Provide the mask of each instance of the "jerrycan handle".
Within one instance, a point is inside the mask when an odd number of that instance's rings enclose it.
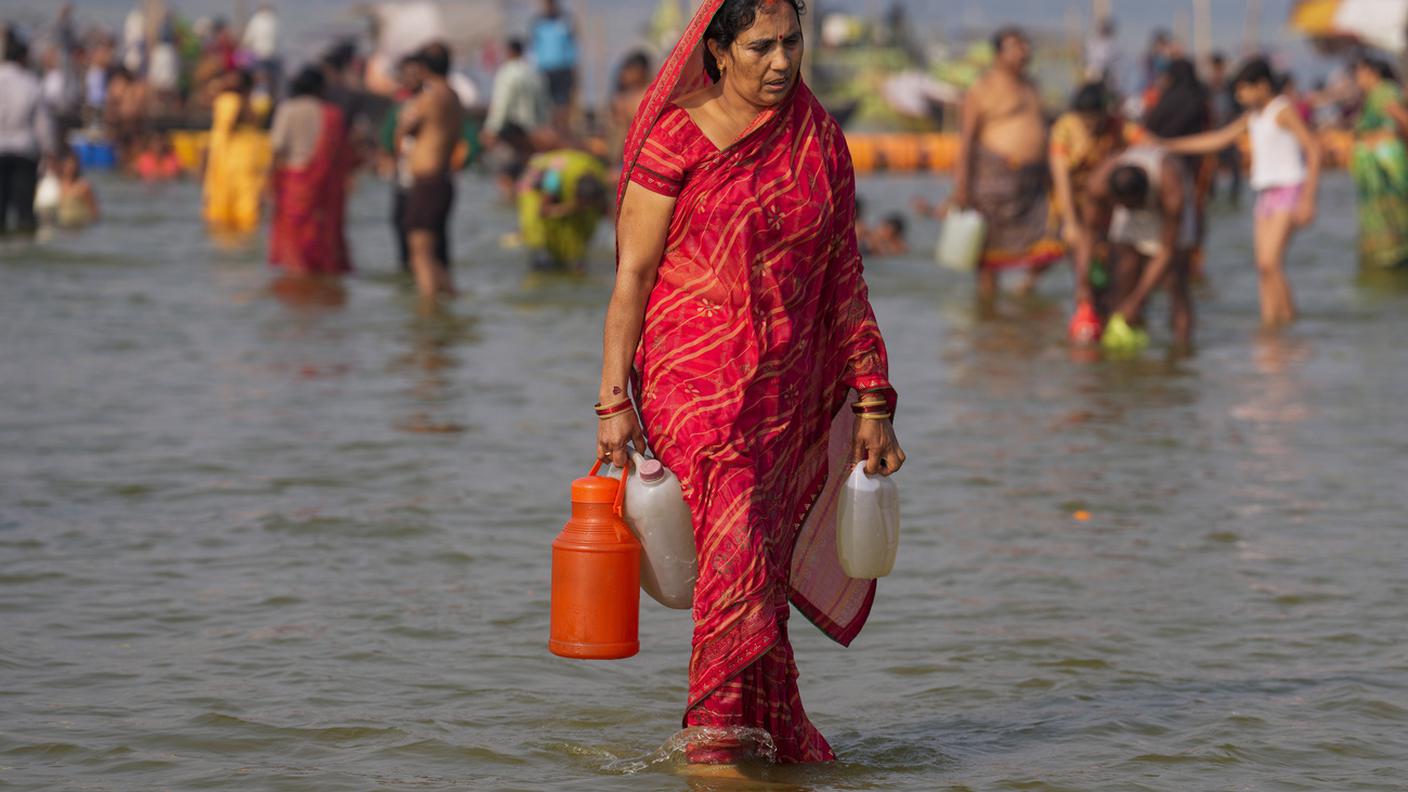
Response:
[[[629,469],[629,465],[622,468],[620,482],[613,506],[613,513],[618,517],[623,517],[623,506],[624,496]],[[591,476],[597,476],[604,461],[598,458],[588,474]]]

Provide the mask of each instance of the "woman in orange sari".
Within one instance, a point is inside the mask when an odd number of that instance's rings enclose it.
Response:
[[[274,205],[268,260],[294,275],[338,275],[351,271],[343,224],[347,183],[352,157],[342,112],[334,105],[321,99],[325,82],[320,70],[309,67],[292,79],[289,98],[281,103],[275,114],[271,138],[274,155],[273,179]]]
[[[848,645],[864,624],[875,595],[875,581],[848,579],[840,569],[834,542],[835,494],[852,461],[862,460],[871,473],[893,474],[905,461],[891,424],[896,395],[889,382],[886,351],[868,299],[855,232],[855,182],[844,135],[799,77],[803,48],[800,0],[706,0],[643,100],[628,136],[618,198],[618,273],[606,320],[598,445],[600,458],[624,465],[627,444],[646,445],[680,477],[692,515],[699,561],[685,726],[766,729],[780,762],[829,761],[835,754],[802,710],[788,631],[789,601],[830,637]],[[728,764],[740,759],[737,743],[694,744],[689,759],[701,764]]]

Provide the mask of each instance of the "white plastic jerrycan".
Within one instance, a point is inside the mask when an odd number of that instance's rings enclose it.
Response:
[[[697,554],[690,511],[683,497],[680,483],[676,476],[658,461],[633,452],[633,469],[627,483],[625,497],[625,520],[643,547],[640,576],[642,588],[659,603],[673,609],[691,609],[697,573]]]
[[[897,555],[900,520],[898,486],[888,477],[866,475],[863,462],[856,465],[842,488],[839,499],[837,523],[837,545],[840,563],[846,575],[856,579],[872,579],[886,576],[892,571]]]
[[[944,220],[936,253],[936,258],[941,265],[955,271],[970,272],[976,269],[985,241],[987,226],[984,217],[975,210],[951,209]]]

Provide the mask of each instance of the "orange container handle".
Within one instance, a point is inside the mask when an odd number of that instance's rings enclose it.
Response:
[[[619,517],[623,517],[623,508],[624,496],[629,469],[629,462],[627,466],[622,468],[620,484],[613,506],[613,513]],[[589,476],[597,476],[604,461],[598,458],[590,471]]]

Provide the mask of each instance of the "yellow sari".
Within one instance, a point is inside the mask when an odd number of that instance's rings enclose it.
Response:
[[[260,220],[260,203],[272,154],[267,134],[252,126],[240,123],[241,96],[233,92],[224,92],[218,96],[214,104],[212,125],[207,152],[207,160],[204,184],[204,217],[209,224],[222,230],[246,233],[256,231]]]

